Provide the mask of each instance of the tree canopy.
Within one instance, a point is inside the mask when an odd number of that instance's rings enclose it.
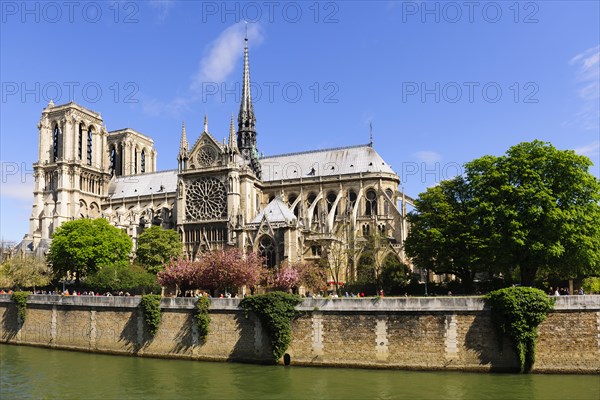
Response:
[[[504,271],[517,270],[523,285],[532,285],[537,274],[551,272],[564,279],[571,278],[600,271],[600,181],[588,171],[592,164],[588,157],[577,155],[573,150],[559,150],[546,142],[535,141],[521,143],[510,148],[504,156],[496,157],[486,156],[466,164],[467,178],[476,195],[477,206],[487,214],[493,223],[493,231],[490,237],[490,248],[493,252],[496,270]]]
[[[104,218],[94,219],[82,219],[66,222],[59,227],[52,236],[52,241],[48,255],[48,260],[56,277],[65,277],[69,275],[78,281],[88,274],[96,272],[103,266],[118,263],[127,263],[132,247],[132,241],[126,233],[110,225]]]
[[[485,156],[465,164],[465,176],[445,181],[423,193],[415,203],[417,210],[409,215],[412,228],[406,243],[406,251],[418,267],[455,274],[465,281],[471,280],[476,272],[488,270],[493,273],[508,275],[518,273],[522,284],[531,286],[539,273],[552,273],[564,279],[600,272],[600,182],[588,170],[592,164],[589,159],[570,150],[558,150],[550,144],[536,140],[511,147],[504,156]]]
[[[163,270],[158,273],[158,282],[165,286],[177,285],[183,290],[194,288],[204,288],[214,290],[226,290],[246,285],[251,286],[256,286],[264,273],[263,258],[253,252],[245,255],[238,249],[230,249],[226,250],[218,250],[202,253],[197,261],[192,261],[180,259],[176,260],[170,260]]]
[[[473,291],[473,283],[476,273],[484,271],[489,265],[490,260],[489,243],[489,224],[477,204],[468,182],[461,177],[457,177],[451,180],[442,181],[439,185],[429,188],[415,200],[415,205],[418,212],[411,212],[408,216],[408,220],[411,225],[411,231],[405,242],[406,253],[417,267],[433,271],[438,274],[454,274],[460,278],[465,287],[465,291],[469,293]]]
[[[34,288],[50,284],[52,272],[49,268],[45,260],[32,257],[15,257],[0,266],[0,287]]]
[[[142,232],[137,241],[136,261],[147,269],[149,272],[156,273],[161,270],[164,264],[172,258],[176,259],[182,255],[182,244],[177,232],[170,229],[166,230],[156,226],[152,226]]]

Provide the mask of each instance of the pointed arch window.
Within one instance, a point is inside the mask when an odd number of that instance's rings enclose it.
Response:
[[[387,201],[385,201],[384,204],[384,213],[386,216],[389,215],[390,211],[389,204],[391,204]],[[388,197],[392,200],[392,202],[394,201],[393,194],[392,190],[388,188],[385,192]]]
[[[265,260],[265,264],[267,268],[271,268],[275,267],[276,263],[276,252],[274,240],[268,236],[263,236],[259,243],[259,253]]]
[[[367,191],[365,201],[366,199],[365,206],[365,215],[369,216],[378,214],[377,213],[377,195],[375,191],[371,189]]]
[[[137,147],[134,151],[134,174],[137,174],[138,172],[138,154]]]
[[[118,147],[117,162],[117,176],[121,176],[123,173],[123,163],[124,159],[123,154],[123,143],[121,142]]]
[[[141,155],[141,173],[145,173],[146,171],[146,159],[145,150],[142,150]]]
[[[116,172],[116,150],[114,145],[111,146],[110,155],[110,172],[111,176],[114,176]]]
[[[92,165],[92,160],[93,142],[92,144],[93,136],[92,128],[91,125],[88,129],[87,142],[87,161],[88,165]]]
[[[58,152],[59,146],[59,136],[60,132],[59,129],[58,124],[56,124],[53,131],[53,162],[55,162],[58,160],[59,150]]]
[[[79,126],[78,139],[78,160],[81,160],[83,155],[83,124],[80,124]]]

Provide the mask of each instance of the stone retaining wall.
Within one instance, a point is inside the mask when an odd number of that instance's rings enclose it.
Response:
[[[516,369],[517,361],[509,342],[498,338],[492,326],[490,314],[480,297],[448,297],[444,298],[381,298],[305,299],[298,308],[303,313],[292,323],[293,339],[288,351],[292,364],[301,365],[438,370],[463,370],[486,371]],[[28,300],[26,321],[19,325],[16,307],[8,295],[0,295],[0,342],[97,352],[222,361],[232,360],[261,363],[269,362],[271,350],[268,337],[255,316],[245,317],[237,299],[212,299],[210,332],[205,342],[199,340],[194,318],[196,300],[189,298],[164,298],[161,303],[162,322],[154,339],[148,333],[139,304],[141,297],[107,297],[30,295]],[[540,327],[535,372],[600,373],[600,296],[564,296],[557,299],[554,310]]]

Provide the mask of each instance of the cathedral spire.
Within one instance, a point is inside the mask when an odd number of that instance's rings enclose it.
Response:
[[[234,123],[234,115],[232,112],[231,118],[229,140],[228,144],[232,151],[237,152],[237,150],[238,152],[236,135]]]
[[[257,177],[261,177],[261,167],[258,160],[256,124],[256,119],[254,113],[251,95],[248,48],[248,38],[246,33],[244,51],[244,68],[243,73],[242,96],[238,118],[238,133],[237,142],[239,151],[246,161],[247,165],[251,167]]]
[[[245,39],[244,58],[244,64],[242,88],[242,95],[239,114],[238,117],[238,128],[248,128],[253,131],[255,128],[255,119],[251,95],[249,66],[248,43],[247,33]]]
[[[186,133],[185,122],[182,122],[182,129],[180,143],[180,147],[178,157],[177,156],[178,161],[179,173],[187,169],[187,163],[189,156],[189,146],[187,140]]]
[[[206,113],[204,116],[204,132],[207,132],[208,134],[208,119]]]
[[[189,151],[189,146],[187,140],[186,133],[185,122],[182,122],[182,129],[180,143],[180,152],[181,152],[185,149],[186,152]]]

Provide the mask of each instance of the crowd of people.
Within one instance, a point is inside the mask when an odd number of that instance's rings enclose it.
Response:
[[[551,287],[550,288],[548,294],[552,296],[564,296],[571,295],[569,288],[565,287],[561,288],[557,287],[555,289]],[[574,290],[573,291],[572,295],[584,295],[585,293],[582,287],[577,290],[578,289]]]
[[[51,295],[74,296],[104,296],[108,297],[113,296],[126,296],[124,297],[133,296],[128,292],[119,291],[111,292],[106,292],[82,291],[84,292],[79,291],[67,289],[63,291],[55,290],[57,291],[47,290],[39,290],[31,291],[31,295]],[[0,294],[11,294],[14,292],[11,290],[5,291],[4,289],[0,290]]]

